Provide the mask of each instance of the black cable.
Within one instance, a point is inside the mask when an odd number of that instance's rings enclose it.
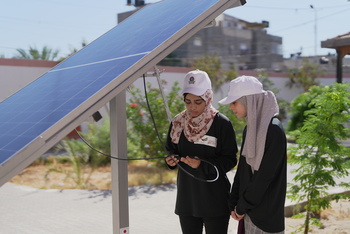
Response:
[[[149,102],[147,91],[147,87],[145,79],[145,75],[143,73],[143,80],[145,95],[147,107],[148,107],[150,114],[154,127],[155,130],[160,143],[161,143],[161,144],[165,150],[166,151],[164,144],[161,139],[154,119],[152,111],[150,107]]]
[[[136,160],[145,160],[160,159],[164,159],[168,157],[168,156],[153,157],[147,158],[121,158],[110,155],[103,152],[95,148],[85,140],[83,136],[75,129],[76,132],[80,138],[88,147],[97,152],[112,159],[123,160],[127,161]],[[189,172],[185,169],[178,163],[172,158],[172,159],[177,165],[181,170],[191,177],[199,181],[204,182],[215,182],[219,177],[219,172],[217,167],[212,163],[206,160],[192,157],[190,158],[198,160],[207,163],[212,166],[213,166],[216,172],[216,177],[213,179],[209,180],[200,178],[195,176]],[[166,152],[166,149],[164,144],[160,137],[153,115],[152,111],[150,107],[148,99],[147,90],[145,79],[145,77],[143,74],[144,85],[145,95],[146,101],[150,114],[156,133],[159,141],[163,147]]]
[[[83,142],[90,148],[95,151],[99,153],[112,159],[128,161],[137,160],[145,160],[160,159],[164,159],[168,157],[169,156],[165,156],[146,158],[121,158],[110,155],[103,152],[95,148],[85,140],[83,136],[75,129],[75,131]],[[214,167],[214,168],[216,172],[216,178],[214,179],[208,180],[197,177],[192,174],[185,169],[178,163],[173,159],[172,159],[182,171],[186,172],[185,173],[193,178],[202,182],[215,182],[219,177],[219,172],[216,166],[210,162],[206,160],[202,159],[193,158],[193,159],[200,160],[209,164]]]
[[[99,153],[112,159],[122,160],[126,161],[139,160],[143,160],[160,159],[164,159],[168,157],[169,156],[165,156],[146,158],[123,158],[115,157],[98,150],[92,146],[83,138],[79,132],[75,129],[76,132],[83,142],[89,147],[93,150]],[[188,175],[197,180],[204,182],[214,182],[218,179],[219,175],[219,174],[218,170],[216,166],[210,162],[203,159],[199,159],[195,158],[194,159],[200,160],[209,164],[213,166],[216,171],[216,178],[211,180],[201,179],[203,178],[195,177],[194,175],[187,171],[178,163],[173,159],[172,160],[176,163],[178,167],[182,170]]]
[[[197,180],[204,182],[215,182],[219,177],[219,172],[216,166],[210,162],[206,160],[192,157],[190,158],[198,160],[205,162],[213,166],[216,171],[216,178],[212,180],[208,180],[197,177],[192,174],[186,170],[178,163],[173,159],[172,159],[177,165],[180,169],[188,175]],[[167,151],[165,146],[160,137],[153,115],[152,111],[149,104],[149,101],[147,93],[147,87],[145,79],[145,75],[143,75],[143,80],[145,95],[146,101],[150,114],[155,130],[158,138],[165,151]]]
[[[166,157],[162,156],[158,157],[144,158],[121,158],[113,156],[112,156],[101,151],[95,148],[85,140],[81,134],[75,129],[76,132],[80,138],[88,147],[97,152],[112,159],[123,160],[127,161],[136,160],[144,160],[161,159],[165,159],[167,156]]]

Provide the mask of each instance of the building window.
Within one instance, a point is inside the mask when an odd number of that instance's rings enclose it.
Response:
[[[245,55],[248,54],[248,48],[246,44],[241,43],[240,46],[240,53],[241,55]]]
[[[193,41],[194,46],[198,46],[198,47],[202,46],[202,39],[198,37],[195,37]]]
[[[280,44],[272,44],[271,47],[271,53],[274,54],[282,55],[283,54],[282,51],[282,45]]]
[[[228,46],[228,54],[234,54],[235,46],[234,48],[234,44],[233,46],[232,44]]]

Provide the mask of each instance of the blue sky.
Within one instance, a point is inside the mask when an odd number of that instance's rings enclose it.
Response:
[[[0,56],[11,57],[15,56],[17,48],[27,49],[31,46],[40,49],[44,46],[54,49],[60,50],[60,56],[66,56],[73,48],[80,49],[82,41],[91,42],[112,28],[117,24],[117,13],[134,10],[134,6],[126,6],[126,0],[8,0],[0,0]],[[330,49],[324,49],[320,48],[321,41],[350,32],[350,0],[248,0],[244,6],[228,9],[225,13],[250,22],[260,22],[264,20],[269,21],[270,27],[266,30],[270,34],[282,37],[283,41],[283,56],[288,58],[290,54],[300,52],[305,56],[334,54],[336,50]],[[146,0],[146,3],[158,2],[155,0]]]

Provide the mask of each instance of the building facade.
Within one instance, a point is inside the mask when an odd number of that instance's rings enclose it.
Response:
[[[277,71],[281,70],[283,66],[282,43],[282,38],[268,34],[265,29],[269,26],[265,20],[260,23],[253,23],[242,20],[226,14],[222,14],[215,19],[215,25],[203,28],[171,53],[168,57],[163,60],[164,64],[174,66],[181,66],[186,67],[190,66],[192,60],[198,58],[206,56],[212,56],[216,55],[220,60],[223,69],[235,68],[237,70],[265,69],[269,71]],[[118,24],[129,16],[137,11],[138,10],[118,14]]]
[[[216,18],[216,25],[202,29],[178,48],[173,51],[173,56],[181,61],[181,66],[190,66],[191,60],[199,57],[216,55],[220,59],[223,69],[229,69],[233,67],[237,70],[247,70],[258,69],[276,70],[281,69],[283,65],[282,44],[282,38],[268,34],[264,28],[268,27],[268,22],[256,23],[247,22],[226,14],[223,14]]]

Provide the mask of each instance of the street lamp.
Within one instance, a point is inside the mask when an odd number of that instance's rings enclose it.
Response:
[[[314,47],[315,45],[315,56],[317,56],[317,9],[312,5],[310,5],[310,8],[314,9],[315,13],[315,21],[314,30],[314,34],[315,42],[313,43],[315,43]]]

